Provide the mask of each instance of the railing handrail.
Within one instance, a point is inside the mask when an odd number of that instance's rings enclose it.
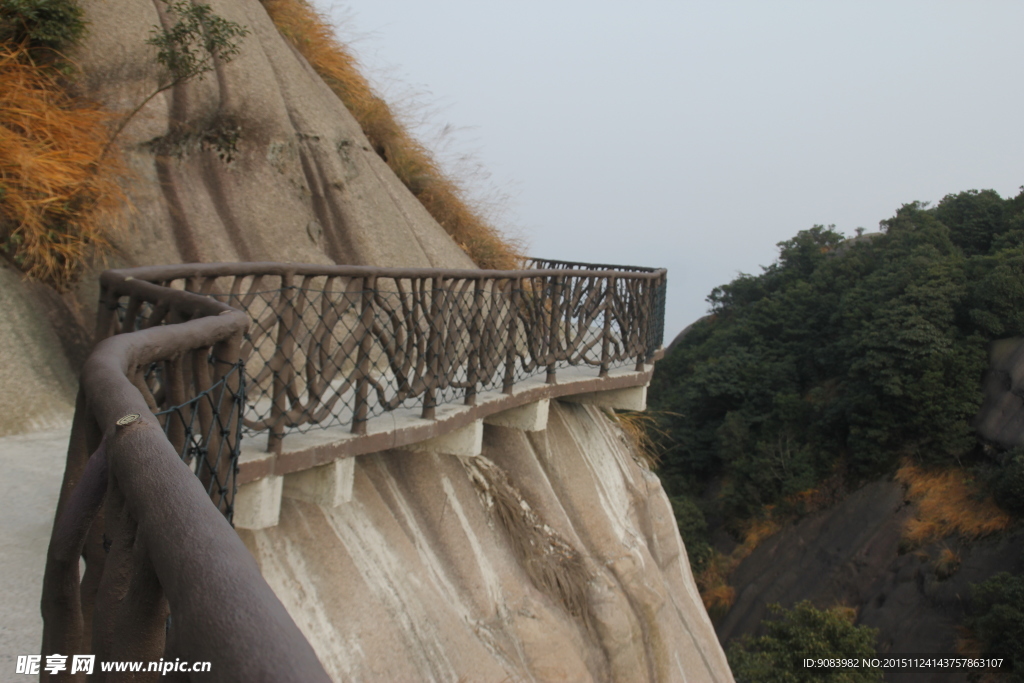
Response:
[[[249,325],[248,315],[208,298],[131,280],[117,286],[137,296],[149,296],[154,304],[168,303],[169,324],[101,339],[84,365],[65,475],[48,552],[41,607],[44,619],[43,654],[92,652],[101,660],[157,660],[169,655],[191,661],[209,661],[216,680],[330,681],[313,650],[261,574],[254,559],[197,478],[175,452],[133,377],[149,363],[181,356],[198,348],[213,347],[215,359],[231,365],[238,355],[240,338]],[[79,557],[87,550],[87,579],[79,581]],[[102,506],[103,530],[91,528]],[[91,490],[81,493],[75,485],[85,478]],[[61,680],[85,680],[65,672]],[[88,579],[99,567],[99,581]],[[100,320],[110,313],[100,310]]]
[[[514,279],[543,276],[560,276],[566,274],[567,268],[543,268],[510,270],[410,268],[271,262],[220,262],[214,263],[161,265],[108,270],[101,273],[101,281],[107,283],[136,279],[155,283],[181,279],[222,276],[275,275],[293,275],[406,278],[484,279]],[[667,270],[663,268],[649,269],[640,267],[603,265],[586,269],[575,269],[576,263],[550,261],[573,266],[572,275],[587,277],[623,277],[641,279],[655,279],[665,276]]]

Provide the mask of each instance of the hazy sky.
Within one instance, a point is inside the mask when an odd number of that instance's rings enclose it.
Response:
[[[421,135],[428,140],[444,124],[457,128],[445,157],[452,159],[470,151],[491,174],[490,184],[511,195],[503,222],[520,230],[534,255],[565,259],[668,267],[670,282],[666,339],[706,312],[705,295],[740,272],[758,272],[777,257],[776,243],[816,224],[833,224],[850,236],[858,225],[872,231],[902,204],[914,200],[936,202],[949,192],[988,188],[1013,196],[1024,182],[1024,4],[1018,1],[836,2],[545,1],[395,0],[332,5],[328,0],[314,2],[332,13],[383,93],[402,106],[414,92],[429,120]]]

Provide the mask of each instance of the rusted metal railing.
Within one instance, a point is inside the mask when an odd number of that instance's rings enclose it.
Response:
[[[242,433],[268,433],[268,449],[279,453],[286,433],[341,424],[362,435],[370,418],[401,407],[418,406],[422,418],[433,419],[438,405],[459,401],[473,406],[482,391],[512,393],[525,381],[555,383],[564,367],[589,367],[597,379],[622,366],[640,370],[655,358],[663,339],[665,270],[535,260],[519,271],[408,269],[262,263],[176,265],[107,271],[102,276],[96,347],[83,370],[65,473],[48,554],[42,602],[45,654],[93,653],[101,660],[155,661],[163,657],[213,662],[212,680],[328,680],[314,653],[260,574],[257,566],[230,525]],[[42,680],[85,680],[65,671]],[[79,557],[86,559],[86,574],[79,578]]]
[[[234,466],[216,462],[217,455],[237,451],[239,399],[242,395],[241,342],[249,323],[248,316],[210,298],[104,274],[98,337],[123,331],[100,342],[83,367],[65,473],[47,557],[41,606],[44,620],[43,654],[94,654],[99,661],[156,661],[161,659],[211,662],[210,681],[329,681],[313,651],[261,575],[258,566],[228,522]],[[85,674],[67,669],[55,674],[41,673],[41,681],[85,680]],[[119,321],[111,302],[127,297],[127,314]],[[86,559],[85,575],[79,576],[80,557]],[[94,679],[114,678],[97,670]]]
[[[345,424],[356,434],[365,433],[367,420],[402,406],[420,406],[423,418],[433,418],[437,405],[459,401],[472,405],[480,391],[512,391],[518,381],[543,373],[548,383],[556,382],[558,369],[573,366],[593,366],[601,377],[620,365],[644,366],[660,348],[663,333],[665,270],[640,268],[532,260],[527,265],[544,267],[518,271],[403,269],[262,263],[161,266],[109,272],[111,278],[132,278],[209,296],[248,313],[253,323],[243,345],[248,382],[244,427],[249,434],[268,432],[268,450],[279,452],[286,433]]]

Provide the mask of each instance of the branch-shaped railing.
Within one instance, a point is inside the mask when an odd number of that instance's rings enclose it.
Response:
[[[260,263],[165,266],[108,272],[104,282],[113,287],[117,279],[132,278],[209,296],[248,313],[253,323],[243,345],[248,386],[244,425],[248,433],[268,432],[268,450],[279,451],[286,432],[348,424],[355,434],[365,433],[367,420],[402,406],[421,405],[423,418],[433,418],[436,406],[460,400],[472,406],[479,392],[498,389],[510,393],[517,382],[542,372],[552,384],[560,367],[593,366],[601,377],[614,367],[649,362],[661,344],[663,333],[665,270],[610,266],[587,269],[584,264],[535,260],[528,263],[545,267],[518,271],[429,270]],[[121,303],[122,324],[143,325],[154,312],[129,299]],[[114,289],[107,289],[107,307],[112,307]]]
[[[100,341],[83,368],[64,479],[47,557],[41,606],[44,620],[43,654],[94,654],[99,661],[210,661],[209,681],[329,681],[313,651],[261,575],[257,565],[228,521],[235,463],[222,461],[225,453],[237,453],[242,390],[241,342],[249,323],[248,316],[210,298],[104,274],[105,298],[127,296],[134,306],[151,310],[143,325],[136,324],[139,316],[127,315],[116,336]],[[85,674],[64,669],[56,674],[41,671],[41,680],[85,680]],[[101,305],[98,324],[105,333],[112,330],[115,311]],[[79,577],[80,557],[86,560],[85,577]],[[115,678],[96,669],[94,679]]]
[[[178,265],[103,272],[96,347],[83,371],[64,480],[48,553],[43,596],[44,654],[92,652],[104,660],[153,660],[172,657],[211,662],[216,680],[327,680],[316,657],[266,583],[230,525],[242,433],[269,433],[268,450],[278,451],[287,432],[342,424],[362,435],[370,418],[404,406],[420,406],[422,418],[433,418],[437,405],[458,401],[472,406],[481,391],[513,392],[517,383],[540,374],[555,384],[560,368],[589,367],[598,378],[623,365],[639,369],[655,358],[663,337],[665,270],[533,260],[521,271],[430,270],[260,263]],[[79,579],[79,556],[86,558],[86,575]],[[48,680],[79,680],[65,671]]]

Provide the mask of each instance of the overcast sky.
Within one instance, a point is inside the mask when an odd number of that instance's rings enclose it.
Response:
[[[741,272],[755,273],[777,257],[776,243],[816,224],[833,224],[850,236],[858,225],[872,231],[902,204],[914,200],[936,202],[949,192],[989,188],[1014,196],[1024,181],[1024,3],[1018,1],[836,2],[545,1],[395,0],[341,4],[315,0],[319,8],[330,12],[383,93],[403,107],[415,93],[411,116],[428,119],[420,134],[428,143],[445,124],[457,128],[443,157],[450,161],[470,151],[491,174],[490,186],[510,195],[503,223],[520,231],[534,255],[563,259],[668,267],[670,282],[666,339],[706,312],[706,294]]]

